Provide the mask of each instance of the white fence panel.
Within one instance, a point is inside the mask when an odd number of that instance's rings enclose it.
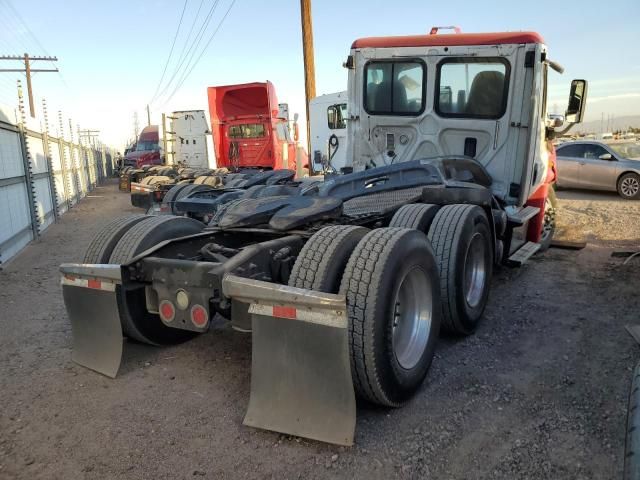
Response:
[[[36,202],[35,200],[36,210],[40,225],[40,230],[41,232],[54,222],[55,219],[53,211],[52,194],[51,196],[50,182],[48,177],[43,177],[34,181],[34,185],[36,193]]]
[[[34,136],[28,135],[27,138],[27,144],[32,161],[32,173],[35,174],[47,172],[48,170],[47,160],[44,151],[44,147],[42,139]]]
[[[1,256],[0,258],[3,262],[14,255],[25,246],[33,239],[33,234],[29,209],[29,204],[28,191],[25,183],[17,183],[0,188],[0,207],[0,236]]]
[[[0,179],[7,178],[18,177],[24,175],[24,166],[22,158],[22,152],[19,134],[13,131],[5,130],[0,128]]]
[[[65,142],[62,138],[46,137],[46,132],[40,132],[37,124],[27,118],[26,127],[18,127],[4,118],[0,125],[0,264],[10,259],[54,222],[58,214],[62,214],[93,189],[105,172],[111,172],[111,165],[105,165],[110,158],[91,148]],[[23,153],[23,143],[28,149]],[[25,172],[25,165],[30,166]]]

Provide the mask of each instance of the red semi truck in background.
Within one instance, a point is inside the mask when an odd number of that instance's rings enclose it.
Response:
[[[136,168],[140,168],[146,165],[161,165],[163,160],[161,155],[159,139],[159,130],[157,125],[151,125],[144,128],[137,139],[135,150],[131,151],[125,155],[123,166],[128,166]]]
[[[225,167],[235,170],[248,168],[269,169],[296,169],[297,123],[293,123],[293,135],[289,127],[288,109],[286,104],[278,105],[274,84],[268,81],[207,88],[214,146],[218,168]],[[307,164],[306,153],[302,163]]]

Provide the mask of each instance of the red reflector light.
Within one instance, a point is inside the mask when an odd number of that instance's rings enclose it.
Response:
[[[100,280],[92,279],[88,279],[87,286],[92,289],[100,289],[101,287],[101,282]]]
[[[175,308],[172,303],[164,299],[159,306],[159,313],[162,320],[166,322],[172,322],[175,317]]]
[[[158,190],[154,192],[155,198],[157,202],[159,202],[163,199],[164,195],[164,192],[160,190]]]
[[[296,308],[287,306],[273,306],[273,316],[276,317],[281,318],[296,319],[297,315]]]
[[[192,322],[196,327],[201,328],[207,324],[208,320],[208,315],[207,311],[203,306],[196,304],[191,309],[191,318]]]

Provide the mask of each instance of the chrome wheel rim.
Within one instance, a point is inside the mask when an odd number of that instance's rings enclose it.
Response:
[[[401,367],[408,370],[414,368],[419,362],[423,355],[429,340],[431,330],[433,302],[431,292],[431,284],[427,274],[421,267],[412,267],[402,278],[393,298],[392,341],[393,351],[396,358]]]
[[[544,242],[552,233],[555,226],[555,221],[556,211],[548,197],[545,202],[545,206],[544,219],[542,227],[541,241]]]
[[[482,299],[485,287],[486,277],[485,258],[484,237],[479,233],[475,233],[472,238],[467,249],[464,267],[464,289],[465,299],[468,305],[473,308],[479,305]]]
[[[621,190],[624,195],[628,197],[632,197],[638,194],[640,190],[640,182],[637,178],[633,177],[626,177],[621,183]]]

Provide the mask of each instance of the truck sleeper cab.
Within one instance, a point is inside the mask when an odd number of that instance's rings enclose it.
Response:
[[[546,51],[538,34],[432,35],[356,40],[349,58],[349,143],[354,173],[327,177],[324,181],[289,181],[276,185],[265,171],[258,181],[248,181],[176,203],[187,216],[147,217],[119,220],[100,233],[89,248],[83,265],[62,265],[63,294],[74,332],[74,360],[113,377],[119,368],[123,336],[154,345],[177,343],[207,330],[215,312],[231,320],[232,327],[252,334],[252,374],[250,400],[244,424],[344,445],[354,443],[355,396],[384,407],[399,407],[415,394],[427,374],[441,328],[459,336],[472,334],[480,321],[489,296],[491,271],[496,264],[522,265],[541,245],[518,238],[541,209],[525,203],[547,181],[547,137],[551,135],[544,106]],[[581,121],[586,95],[586,81],[573,81],[567,113],[568,124]],[[213,214],[207,226],[187,215],[196,208]],[[88,322],[103,332],[101,336],[87,328]]]
[[[289,126],[288,109],[285,104],[278,105],[274,84],[268,81],[263,83],[258,82],[208,88],[209,106],[212,126],[214,145],[218,167],[225,167],[233,169],[246,168],[273,169],[296,169],[296,138],[292,138]]]

